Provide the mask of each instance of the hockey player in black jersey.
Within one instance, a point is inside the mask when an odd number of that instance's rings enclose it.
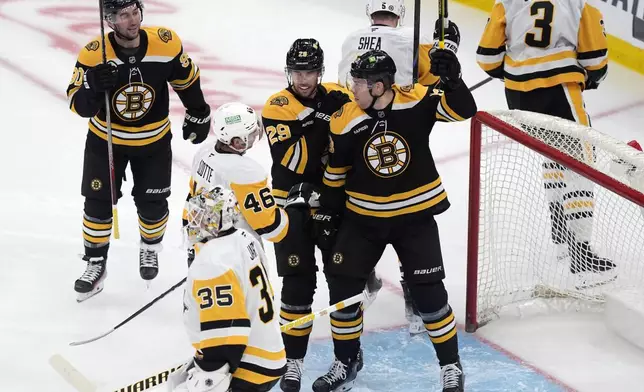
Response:
[[[271,169],[273,195],[278,205],[284,207],[290,189],[293,198],[303,191],[309,195],[321,186],[329,143],[329,122],[331,115],[350,99],[341,87],[332,83],[321,83],[324,70],[324,52],[316,39],[296,39],[286,55],[286,74],[289,86],[270,97],[263,108],[262,121],[270,147],[273,163]],[[275,245],[278,275],[282,278],[280,321],[284,324],[310,313],[316,286],[316,273],[315,244],[310,234],[310,229],[290,224],[287,235]],[[300,391],[303,359],[306,354],[312,323],[308,323],[282,334],[285,346],[287,361],[287,372],[279,384],[283,391]],[[324,256],[324,244],[319,244]],[[302,183],[306,184],[293,188]]]
[[[360,293],[387,244],[391,244],[399,257],[412,298],[422,318],[440,363],[442,390],[452,392],[463,391],[463,373],[459,358],[455,321],[443,280],[445,276],[437,225],[434,216],[443,212],[450,206],[428,143],[429,135],[436,121],[462,121],[473,116],[477,110],[472,95],[461,79],[460,64],[453,52],[443,49],[431,51],[431,73],[441,78],[434,90],[418,84],[412,87],[400,87],[393,84],[396,67],[391,57],[383,51],[370,51],[359,57],[351,66],[351,87],[356,101],[344,105],[331,119],[332,146],[329,160],[324,176],[324,187],[321,200],[322,206],[316,215],[328,218],[315,220],[322,236],[336,236],[329,262],[324,265],[332,304]],[[355,305],[331,314],[331,327],[336,357],[328,373],[317,379],[312,386],[315,392],[350,390],[361,366],[360,345],[363,319],[361,306]]]
[[[113,31],[105,35],[106,64],[102,60],[101,36],[92,40],[80,51],[67,92],[70,110],[79,115],[90,119],[85,148],[81,191],[85,199],[83,222],[86,270],[74,285],[81,301],[102,290],[112,226],[112,216],[110,186],[110,169],[108,163],[105,91],[109,93],[113,147],[116,196],[121,197],[120,187],[125,176],[126,165],[130,165],[134,183],[132,193],[137,208],[140,234],[140,275],[145,280],[154,279],[158,272],[158,255],[168,219],[168,207],[167,198],[170,194],[171,166],[172,162],[168,83],[177,93],[186,109],[186,114],[183,126],[183,138],[199,144],[206,139],[210,126],[210,110],[200,86],[199,68],[183,50],[180,38],[171,30],[161,27],[141,27],[143,12],[143,0],[103,0],[105,20]]]

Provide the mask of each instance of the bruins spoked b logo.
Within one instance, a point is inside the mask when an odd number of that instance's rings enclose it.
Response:
[[[368,167],[372,170],[373,173],[380,177],[393,177],[402,173],[407,167],[411,159],[408,143],[398,134],[394,132],[388,131],[386,132],[380,132],[374,135],[366,142],[364,150],[364,157]]]
[[[154,90],[147,84],[140,82],[136,82],[127,85],[115,92],[113,99],[113,107],[118,116],[125,121],[135,121],[139,120],[145,116],[151,108],[155,98]]]

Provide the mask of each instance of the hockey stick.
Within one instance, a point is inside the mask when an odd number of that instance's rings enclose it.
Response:
[[[131,315],[123,321],[108,331],[102,334],[92,338],[85,340],[78,341],[70,343],[70,346],[77,346],[86,344],[100,339],[110,334],[133,319],[134,318],[149,308],[155,303],[180,286],[188,279],[184,277],[183,279],[147,304]]]
[[[112,137],[111,116],[111,108],[109,95],[109,91],[105,91],[105,108],[106,118],[107,138],[108,160],[110,175],[110,185],[113,220],[114,236],[115,240],[120,238],[117,206],[117,193],[115,187],[115,174]],[[104,64],[107,63],[106,54],[106,47],[104,27],[104,15],[103,0],[99,0],[100,30],[102,46],[102,60]]]
[[[412,71],[413,79],[413,84],[418,83],[419,77],[418,65],[419,60],[420,30],[421,0],[415,0],[414,7],[414,22],[413,30],[414,28],[413,43],[413,67]]]
[[[365,288],[361,293],[328,307],[295,320],[280,327],[280,331],[284,332],[296,327],[304,324],[322,316],[347,307],[363,301],[367,302],[374,300],[375,296],[382,286],[382,281],[376,277],[376,279],[369,280]],[[79,392],[96,392],[96,386],[59,354],[55,354],[49,361],[52,367]],[[119,391],[143,391],[160,385],[167,382],[170,374],[182,367],[185,362],[144,378],[126,386],[114,390]],[[103,335],[104,336],[112,332],[113,330]],[[180,283],[185,282],[184,278]],[[133,318],[136,314],[129,318]]]
[[[470,87],[469,86],[469,91],[471,92],[488,83],[494,79],[493,77],[487,77],[487,78]]]
[[[438,10],[439,16],[438,14],[439,22],[439,45],[440,49],[445,49],[445,44],[444,42],[445,38],[445,29],[449,27],[448,10],[448,3],[447,5],[448,0],[438,0]]]

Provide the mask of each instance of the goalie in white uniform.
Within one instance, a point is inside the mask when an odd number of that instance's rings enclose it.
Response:
[[[414,83],[413,67],[414,55],[413,39],[414,29],[402,26],[405,13],[404,0],[367,0],[365,10],[372,25],[354,31],[345,38],[342,47],[341,61],[338,66],[338,83],[345,86],[352,63],[361,55],[371,50],[383,50],[393,59],[396,66],[395,83],[400,86],[408,86]],[[435,85],[439,82],[439,78],[430,73],[431,62],[429,52],[434,47],[438,47],[439,37],[438,29],[439,25],[437,19],[433,38],[423,35],[421,30],[418,53],[418,83],[426,86]],[[401,268],[401,280],[405,301],[405,314],[409,324],[409,330],[411,334],[418,334],[426,332],[424,324],[411,299]],[[456,24],[450,21],[448,27],[445,31],[445,48],[456,54],[460,40],[460,33]]]
[[[268,391],[274,386],[285,371],[285,353],[279,325],[273,302],[273,292],[265,267],[267,258],[258,240],[246,231],[235,227],[240,217],[235,195],[231,191],[220,186],[204,188],[187,202],[185,233],[189,243],[195,246],[196,255],[189,269],[184,294],[184,322],[193,347],[197,350],[194,358],[170,378],[170,392],[261,392]]]

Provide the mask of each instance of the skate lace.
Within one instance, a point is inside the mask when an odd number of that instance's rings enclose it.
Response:
[[[441,370],[441,379],[443,388],[455,388],[459,386],[460,378],[462,371],[454,364],[449,364],[442,367]]]
[[[347,366],[340,361],[336,359],[332,365],[328,373],[321,378],[329,384],[333,384],[337,381],[340,381],[345,379],[347,375]]]
[[[303,368],[303,364],[302,360],[296,359],[287,359],[287,369],[283,379],[289,380],[300,381],[302,376]]]
[[[146,267],[157,268],[158,266],[158,261],[157,256],[155,251],[145,249],[141,249],[140,251],[141,255],[140,260],[140,267]]]
[[[88,282],[92,282],[96,280],[100,277],[102,270],[102,264],[99,262],[88,262],[87,268],[83,274],[79,279]]]

